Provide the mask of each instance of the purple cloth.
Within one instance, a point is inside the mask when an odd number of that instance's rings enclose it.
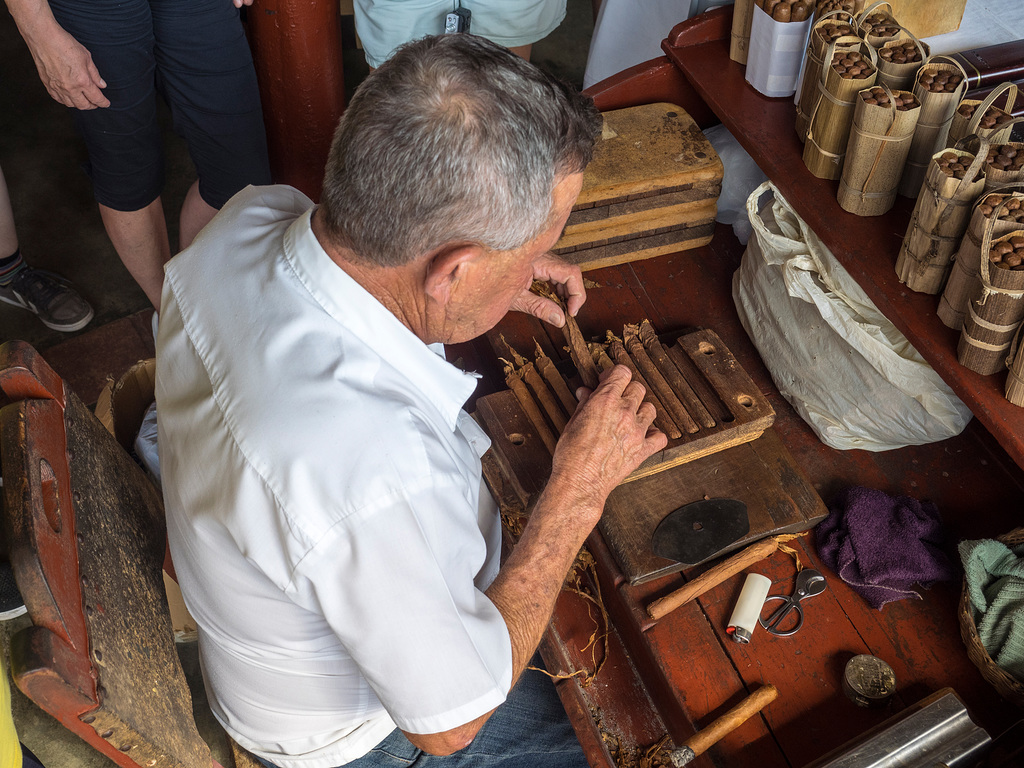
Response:
[[[844,492],[837,506],[833,506],[828,517],[817,526],[815,535],[820,558],[874,608],[879,609],[889,602],[906,598],[922,599],[911,587],[916,584],[926,588],[935,582],[954,580],[955,572],[950,559],[941,548],[942,532],[938,509],[933,503],[906,497],[891,497],[882,491],[861,487],[853,487]]]

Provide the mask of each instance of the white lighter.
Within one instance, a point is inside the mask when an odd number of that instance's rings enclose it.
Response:
[[[757,625],[760,613],[772,583],[770,579],[760,574],[754,573],[748,573],[736,604],[729,620],[726,631],[735,642],[744,644],[749,643],[753,632]]]

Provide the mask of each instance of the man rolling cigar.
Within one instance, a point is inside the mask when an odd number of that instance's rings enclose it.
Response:
[[[592,103],[495,44],[464,34],[410,42],[364,81],[341,120],[329,158],[320,206],[288,187],[248,188],[231,200],[191,246],[167,266],[156,355],[159,446],[171,552],[187,605],[198,623],[204,678],[213,711],[230,735],[268,766],[322,768],[337,766],[586,766],[549,679],[528,669],[569,567],[617,483],[667,441],[652,425],[654,411],[625,367],[609,369],[595,389],[585,391],[554,452],[551,475],[513,552],[499,564],[500,525],[494,501],[481,482],[481,462],[490,441],[463,409],[476,379],[444,361],[442,344],[468,340],[492,328],[512,308],[561,326],[565,318],[559,305],[527,291],[535,278],[555,283],[574,315],[586,299],[580,272],[549,254],[577,197],[599,123]]]

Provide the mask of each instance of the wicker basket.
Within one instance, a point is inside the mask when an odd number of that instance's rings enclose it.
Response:
[[[969,658],[981,672],[983,678],[993,686],[999,695],[1009,702],[1019,707],[1024,707],[1024,684],[995,664],[983,646],[978,635],[972,613],[965,578],[959,609],[959,619],[962,639],[966,646]],[[1010,547],[1024,544],[1024,528],[1018,528],[996,539]]]

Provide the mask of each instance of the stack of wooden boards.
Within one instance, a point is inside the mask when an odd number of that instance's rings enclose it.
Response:
[[[707,497],[737,498],[747,504],[751,532],[727,549],[737,548],[769,535],[807,530],[825,515],[822,503],[771,429],[774,410],[719,337],[711,330],[698,330],[675,337],[658,337],[647,322],[625,326],[620,337],[609,333],[603,343],[586,343],[573,321],[566,332],[576,373],[567,376],[538,348],[535,360],[528,360],[511,350],[505,376],[511,389],[478,399],[476,417],[493,440],[486,464],[489,483],[497,499],[515,497],[518,510],[528,511],[551,473],[551,447],[575,408],[574,386],[595,381],[600,369],[619,362],[639,373],[646,390],[658,399],[661,426],[671,436],[665,449],[643,464],[609,496],[599,528],[627,579],[636,584],[679,569],[682,565],[654,555],[651,545],[652,532],[666,515],[681,505]],[[671,414],[664,402],[674,400]]]
[[[705,245],[712,239],[723,174],[723,164],[698,126],[682,108],[665,102],[605,112],[603,131],[595,149],[594,159],[585,172],[582,190],[561,238],[552,250],[586,270],[628,262]]]

